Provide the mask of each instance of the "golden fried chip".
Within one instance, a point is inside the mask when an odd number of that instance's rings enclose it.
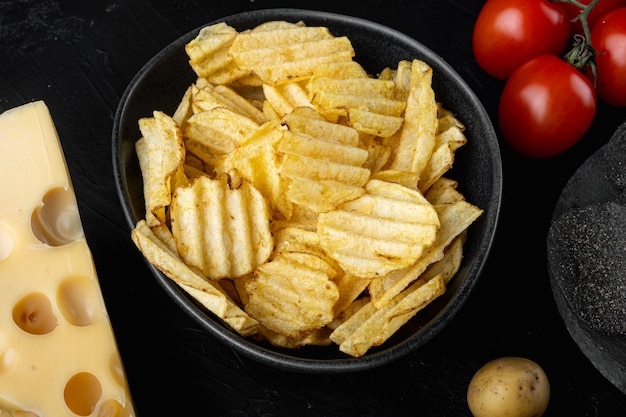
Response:
[[[172,190],[179,178],[184,172],[183,168],[185,157],[185,152],[182,135],[177,123],[171,117],[160,111],[153,111],[153,117],[140,119],[138,123],[142,138],[137,141],[135,147],[138,156],[143,178],[143,187],[146,211],[146,219],[151,227],[166,222],[166,209],[171,201]]]
[[[188,43],[185,47],[186,52],[189,57],[189,63],[191,67],[199,77],[207,78],[210,82],[218,84],[228,84],[248,74],[248,71],[237,66],[229,53],[230,47],[238,34],[236,30],[223,22],[222,22],[202,28],[196,37]]]
[[[439,144],[448,143],[452,151],[455,151],[459,148],[467,143],[467,139],[462,130],[457,125],[453,125],[437,134],[436,139],[436,143]],[[441,127],[441,125],[438,126]]]
[[[331,340],[338,344],[341,351],[355,357],[361,357],[373,346],[377,346],[383,343],[403,325],[436,298],[445,293],[445,285],[440,275],[426,282],[420,279],[396,297],[383,308],[377,309],[370,303],[363,307],[333,332],[330,336]]]
[[[272,85],[264,84],[262,86],[265,98],[276,114],[280,118],[288,114],[292,113],[295,108],[300,107],[312,107],[306,92],[300,83],[293,82],[277,85]]]
[[[356,198],[364,193],[363,187],[370,177],[370,170],[360,167],[368,158],[367,151],[355,146],[342,145],[336,142],[321,139],[289,130],[285,132],[281,140],[278,144],[277,149],[281,154],[278,174],[287,179],[285,192],[288,199],[294,203],[305,206],[316,212],[322,212],[330,210],[342,203]]]
[[[427,281],[440,274],[446,286],[458,271],[460,267],[463,255],[463,248],[467,234],[467,230],[465,230],[451,242],[444,251],[443,258],[429,266],[419,278]]]
[[[332,266],[332,260],[326,254],[320,244],[319,237],[316,232],[293,226],[289,226],[278,230],[277,230],[274,236],[275,243],[274,250],[276,253],[285,252],[299,252],[312,254],[322,259]]]
[[[363,166],[371,171],[373,175],[377,174],[387,163],[391,155],[391,148],[381,142],[379,137],[369,134],[361,134],[360,142],[362,147],[368,151],[369,155],[368,159]]]
[[[257,130],[259,125],[249,118],[224,107],[216,107],[210,110],[200,112],[195,114],[188,119],[184,134],[186,141],[196,145],[196,151],[198,156],[204,155],[203,160],[211,165],[215,165],[218,158],[233,151],[237,145],[243,143],[246,138]],[[203,149],[202,155],[198,149]],[[185,146],[189,146],[188,142]]]
[[[452,166],[454,162],[454,152],[449,143],[444,143],[439,146],[437,146],[431,154],[431,156],[424,168],[421,172],[418,187],[422,193],[426,193],[430,187],[435,181],[446,173]]]
[[[197,300],[206,308],[244,337],[257,332],[257,321],[252,318],[233,302],[220,290],[212,283],[197,273],[183,262],[172,249],[166,238],[165,243],[158,237],[167,234],[167,230],[161,229],[158,236],[150,228],[144,220],[140,220],[131,233],[132,240],[148,261],[180,286]]]
[[[458,185],[458,181],[445,177],[440,177],[428,190],[424,196],[434,205],[449,204],[466,199],[457,189]]]
[[[177,188],[173,196],[170,213],[172,232],[176,240],[178,252],[185,262],[201,271],[208,278],[214,279],[238,277],[249,273],[268,259],[273,247],[273,239],[269,228],[270,214],[267,202],[253,185],[244,179],[238,177],[235,171],[219,175],[214,181],[206,176],[197,177],[190,186]]]
[[[423,273],[429,265],[443,258],[445,249],[451,241],[465,230],[484,212],[477,207],[465,201],[459,201],[449,205],[442,206],[442,210],[439,214],[440,226],[434,242],[422,256],[409,266],[375,278],[371,282],[368,288],[373,303],[378,309],[384,306],[392,299]]]
[[[259,327],[259,334],[272,345],[288,349],[296,349],[306,345],[319,346],[327,346],[332,343],[329,338],[331,330],[325,327],[312,330],[298,337],[291,337],[271,330],[261,325]]]
[[[393,77],[391,78],[395,83],[395,98],[398,100],[408,101],[411,89],[411,77],[413,62],[406,60],[399,61],[396,69],[393,73]]]
[[[305,134],[325,141],[353,147],[357,147],[360,141],[359,132],[353,128],[332,122],[327,119],[313,108],[305,107],[296,107],[293,111],[282,118],[282,122],[291,132]]]
[[[335,313],[334,314],[336,318],[340,314],[345,315],[348,308],[358,299],[363,296],[365,291],[369,284],[370,280],[366,279],[340,271],[339,275],[334,280],[339,292],[339,297],[334,308]]]
[[[193,114],[192,99],[192,93],[194,89],[192,85],[187,88],[177,108],[172,116],[172,119],[175,120],[182,132],[186,124],[188,118]]]
[[[258,125],[265,123],[267,119],[261,110],[256,106],[253,101],[243,96],[231,87],[223,85],[215,85],[207,82],[201,87],[197,85],[191,87],[191,104],[194,114],[219,107],[225,108],[231,110],[241,116],[249,119],[253,121]]]
[[[437,130],[437,105],[432,85],[432,68],[422,61],[417,59],[412,61],[410,89],[406,104],[403,127],[399,133],[398,143],[395,148],[390,169],[401,171],[414,172],[421,175],[422,171],[430,158],[435,145],[435,137]]]
[[[272,232],[275,234],[282,229],[290,227],[293,227],[309,231],[315,231],[317,227],[317,221],[319,214],[307,207],[297,204],[292,204],[292,216],[288,219],[283,219],[275,216],[271,224]]]
[[[337,305],[341,302],[341,299],[337,302],[335,310],[335,316],[332,322],[329,323],[326,327],[333,331],[335,330],[366,305],[370,304],[370,297],[366,295],[361,296],[342,308]],[[350,330],[345,325],[341,332],[335,332],[334,338],[337,340],[343,340],[344,336],[346,336],[355,329]]]
[[[336,79],[328,78],[317,78],[310,81],[307,87],[310,100],[322,114],[346,117],[349,125],[361,132],[383,137],[391,136],[402,126],[403,120],[402,115],[406,102],[394,99],[394,83],[390,81],[371,78]]]
[[[273,85],[303,80],[311,77],[314,68],[322,64],[333,62],[353,60],[354,52],[351,43],[347,37],[335,37],[324,27],[291,26],[274,30],[250,31],[240,33],[233,42],[230,49],[230,53],[239,67],[254,73],[266,84]]]
[[[404,171],[386,170],[378,171],[372,174],[372,179],[377,179],[402,185],[405,187],[415,190],[418,190],[419,175],[415,173],[411,172]]]
[[[318,78],[347,79],[354,78],[368,78],[368,74],[360,64],[353,60],[347,60],[345,61],[331,62],[322,64],[313,68],[311,79],[312,81]]]
[[[249,136],[245,142],[217,161],[215,169],[218,174],[228,172],[233,169],[237,169],[241,176],[252,183],[268,201],[272,212],[277,211],[283,218],[290,219],[292,212],[292,203],[285,194],[286,185],[283,178],[279,173],[279,157],[276,148],[285,133],[285,129],[281,128],[280,120],[275,120],[266,123]]]
[[[381,276],[414,263],[435,240],[439,226],[439,219],[433,206],[418,192],[394,183],[390,183],[379,180],[370,180],[366,187],[366,194],[353,201],[348,202],[329,212],[319,214],[318,229],[322,246],[342,267],[346,272],[365,278]]]
[[[257,268],[253,277],[244,281],[244,285],[248,298],[248,302],[245,306],[245,311],[263,325],[269,329],[292,338],[298,338],[312,330],[321,328],[333,319],[333,307],[339,295],[336,286],[332,280],[336,272],[330,265],[317,256],[308,253],[298,252],[281,252],[269,262],[261,265]]]

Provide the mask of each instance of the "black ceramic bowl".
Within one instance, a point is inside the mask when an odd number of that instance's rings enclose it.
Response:
[[[286,370],[315,373],[333,373],[355,371],[377,367],[395,360],[420,347],[438,333],[458,312],[470,295],[488,257],[496,229],[501,202],[502,175],[500,153],[496,135],[490,120],[479,100],[457,73],[436,54],[413,39],[387,27],[357,18],[315,11],[291,9],[268,9],[233,15],[207,24],[224,21],[238,30],[251,28],[263,22],[275,20],[303,21],[309,26],[327,26],[335,36],[348,35],[356,52],[355,59],[373,75],[388,66],[394,67],[399,60],[418,58],[428,63],[434,70],[433,84],[437,98],[465,124],[468,143],[457,151],[455,164],[449,176],[459,181],[459,189],[470,202],[484,209],[484,213],[470,228],[461,269],[449,285],[446,293],[421,312],[381,346],[372,349],[362,358],[347,357],[335,347],[307,347],[296,350],[283,350],[244,338],[230,330],[154,267],[148,266],[165,291],[203,328],[231,348],[262,363]],[[113,159],[119,196],[130,228],[134,227],[137,220],[144,217],[144,207],[141,176],[133,144],[140,136],[137,122],[139,118],[149,116],[157,109],[172,115],[186,88],[196,79],[183,46],[197,35],[200,27],[175,41],[150,60],[132,80],[121,100],[115,118],[113,129]]]

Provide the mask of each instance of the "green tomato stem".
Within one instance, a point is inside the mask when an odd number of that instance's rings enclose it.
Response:
[[[572,21],[580,21],[583,31],[583,35],[578,34],[574,36],[573,47],[564,55],[564,59],[571,65],[580,71],[588,70],[592,71],[594,86],[596,81],[596,77],[595,56],[597,52],[593,47],[588,20],[588,16],[596,5],[601,0],[593,0],[587,5],[575,0],[551,0],[551,1],[571,4],[581,9],[580,14]]]

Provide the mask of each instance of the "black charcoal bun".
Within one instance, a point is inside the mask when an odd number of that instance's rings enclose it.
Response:
[[[581,165],[565,186],[555,207],[547,237],[547,258],[552,288],[558,309],[570,334],[584,353],[605,377],[626,394],[626,122],[616,130],[608,142]]]

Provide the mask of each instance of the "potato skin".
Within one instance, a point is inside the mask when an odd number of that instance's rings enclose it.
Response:
[[[472,378],[468,387],[467,396],[468,405],[474,417],[539,417],[543,415],[547,408],[550,396],[550,387],[548,379],[542,368],[535,362],[526,358],[509,356],[492,360],[481,367]]]

